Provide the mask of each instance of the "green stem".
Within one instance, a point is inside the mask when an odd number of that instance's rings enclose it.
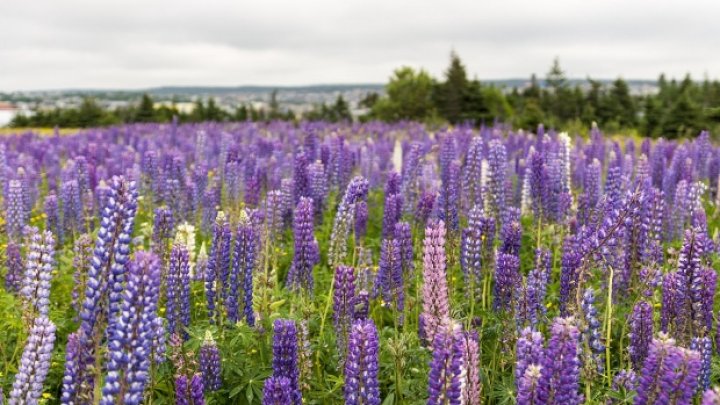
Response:
[[[612,324],[612,314],[613,306],[612,302],[613,288],[613,284],[614,270],[610,265],[609,270],[609,279],[606,312],[606,339],[605,346],[606,374],[608,387],[612,387],[612,375],[610,367],[610,356]]]

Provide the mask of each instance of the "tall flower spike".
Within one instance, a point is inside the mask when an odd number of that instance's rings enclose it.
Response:
[[[348,356],[345,365],[345,403],[349,405],[380,405],[380,394],[378,381],[379,359],[379,342],[377,330],[372,320],[358,320],[353,323],[348,340]]]
[[[537,365],[541,364],[543,353],[543,344],[544,340],[542,334],[529,328],[525,328],[521,332],[520,336],[517,341],[516,348],[516,364],[515,375],[516,383],[519,388],[527,369],[533,364]]]
[[[51,232],[45,230],[41,235],[36,228],[30,228],[29,243],[25,273],[20,294],[23,298],[24,305],[29,314],[36,314],[42,316],[48,316],[50,303],[49,299],[52,274],[54,263],[54,248],[55,242]]]
[[[381,294],[385,306],[393,309],[398,312],[398,316],[402,316],[402,312],[404,309],[404,292],[401,250],[397,239],[386,239],[382,241],[377,277],[375,284],[375,295]]]
[[[333,302],[333,318],[337,340],[337,347],[340,359],[339,364],[342,369],[346,356],[348,334],[353,319],[355,291],[355,272],[354,268],[346,266],[338,266],[335,271],[334,279]]]
[[[572,318],[556,318],[551,329],[551,337],[543,357],[541,373],[538,385],[540,403],[550,403],[574,405],[580,405],[583,401],[583,396],[578,393],[580,378],[580,361],[578,355],[579,332]]]
[[[281,377],[272,376],[266,379],[264,383],[262,405],[284,405],[292,403],[294,402],[293,395],[291,388],[291,381],[286,377]]]
[[[182,333],[187,339],[187,332],[183,330],[188,327],[190,322],[190,275],[189,254],[185,246],[176,243],[172,248],[170,255],[167,285],[167,292],[166,315],[168,320],[169,334]]]
[[[152,253],[138,252],[128,266],[128,278],[126,287],[122,295],[122,308],[118,315],[110,320],[113,334],[109,338],[108,346],[109,356],[107,367],[107,374],[100,403],[106,405],[120,403],[133,405],[142,403],[144,390],[148,380],[148,373],[152,360],[152,342],[155,337],[155,323],[160,285],[160,266],[158,258]]]
[[[676,403],[681,404],[689,404],[698,384],[698,378],[701,368],[700,357],[697,352],[684,349],[675,345],[675,340],[664,333],[660,333],[659,337],[653,340],[651,344],[641,372],[639,384],[635,401],[635,405],[664,404]]]
[[[519,260],[517,256],[510,254],[504,254],[502,253],[498,255],[496,266],[494,292],[494,306],[497,310],[504,311],[508,311],[512,310],[513,294],[517,288],[520,280],[519,265]]]
[[[709,336],[693,338],[690,345],[690,349],[699,352],[701,364],[700,369],[698,390],[702,392],[710,388],[711,362],[713,352],[712,341]]]
[[[304,291],[312,295],[314,285],[313,268],[319,261],[319,250],[317,241],[314,235],[314,231],[312,207],[312,199],[302,197],[295,210],[293,229],[294,233],[294,251],[292,264],[287,277],[287,284],[290,289],[296,291]]]
[[[546,403],[540,398],[541,390],[539,385],[542,374],[542,367],[538,364],[531,364],[526,368],[524,373],[517,383],[518,387],[517,400],[516,399],[517,404],[537,405]]]
[[[640,371],[647,355],[650,344],[653,334],[653,312],[651,304],[645,301],[640,301],[635,306],[631,315],[630,322],[629,344],[628,349],[633,364],[634,370]]]
[[[394,231],[394,239],[398,241],[398,245],[400,250],[400,255],[402,263],[402,267],[403,275],[407,277],[412,277],[415,265],[414,262],[413,241],[411,228],[409,223],[405,222],[399,222],[395,224]]]
[[[470,405],[480,405],[481,384],[479,362],[480,362],[479,351],[479,339],[477,331],[473,330],[468,332],[463,333],[465,353],[463,355],[465,362],[464,368],[467,375],[466,379],[467,381],[463,388],[463,403]]]
[[[587,288],[584,293],[582,300],[582,313],[584,318],[585,326],[583,334],[589,348],[597,369],[601,374],[604,369],[605,346],[601,338],[600,323],[595,305],[595,296],[592,288]]]
[[[211,391],[216,391],[220,389],[221,385],[221,360],[219,350],[215,341],[210,331],[206,331],[205,338],[199,352],[199,365],[203,380],[203,385],[206,390]]]
[[[130,237],[133,228],[137,195],[134,183],[126,181],[121,177],[112,177],[111,186],[107,187],[93,254],[87,274],[87,282],[80,317],[81,323],[79,332],[81,365],[78,378],[80,386],[76,396],[85,400],[93,400],[93,378],[89,366],[96,363],[97,350],[100,346],[106,332],[107,320],[111,318],[109,313],[116,314],[119,297],[124,287],[122,281],[129,250]],[[67,398],[68,402],[78,400],[75,398]],[[109,308],[111,301],[113,305]]]
[[[467,377],[465,367],[463,336],[462,327],[456,322],[447,318],[437,331],[433,343],[433,356],[430,367],[428,386],[429,395],[428,400],[428,405],[453,404],[462,404],[462,393]]]
[[[253,308],[253,276],[256,264],[257,238],[255,231],[245,210],[241,211],[235,240],[234,253],[229,283],[229,290],[226,303],[229,321],[234,323],[238,321],[239,315],[238,297],[241,282],[244,295],[243,313],[246,321],[250,326],[254,326],[255,322],[255,316]]]
[[[301,393],[299,389],[299,374],[297,354],[297,331],[295,322],[291,320],[277,319],[274,323],[273,350],[273,377],[286,377],[290,383],[290,389],[292,400],[292,404],[299,405],[302,403]]]
[[[230,255],[231,235],[230,226],[226,218],[224,213],[220,211],[213,226],[213,233],[205,278],[205,285],[207,302],[208,316],[211,322],[218,324],[221,322],[221,314],[227,292],[228,279],[230,268]]]
[[[23,183],[19,180],[9,180],[6,202],[6,212],[7,224],[6,228],[10,237],[16,239],[20,238],[24,227],[27,222],[27,216],[26,207],[24,201],[24,194],[27,192],[24,190]]]
[[[35,319],[21,358],[19,368],[14,380],[12,389],[9,395],[8,405],[37,404],[41,396],[45,379],[49,370],[55,339],[56,326],[44,315]]]
[[[505,180],[507,176],[507,152],[505,146],[501,141],[496,139],[489,142],[488,159],[488,192],[485,200],[487,211],[499,221],[505,207]]]
[[[426,229],[425,233],[423,257],[423,285],[422,289],[423,303],[423,331],[431,347],[433,347],[434,337],[440,327],[450,316],[446,269],[445,238],[446,233],[444,221],[439,221],[429,225]]]
[[[22,280],[24,276],[23,261],[19,244],[9,239],[6,249],[6,262],[7,272],[5,276],[5,287],[8,292],[18,292],[22,287]]]
[[[348,185],[335,217],[328,254],[329,260],[329,264],[333,267],[341,264],[346,260],[348,240],[351,225],[355,215],[355,209],[357,202],[366,200],[369,186],[367,179],[357,176]]]
[[[66,346],[65,369],[62,384],[62,395],[59,402],[64,405],[69,405],[75,403],[74,399],[78,391],[80,381],[78,380],[80,363],[80,341],[77,333],[71,333],[68,337],[68,341]]]

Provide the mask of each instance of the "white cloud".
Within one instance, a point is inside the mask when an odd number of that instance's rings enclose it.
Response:
[[[452,47],[458,51],[472,76],[483,78],[527,77],[534,72],[542,76],[556,54],[570,77],[629,78],[656,78],[660,72],[679,77],[688,72],[700,79],[704,74],[720,79],[720,26],[714,20],[720,12],[720,5],[711,1],[573,0],[533,1],[506,0],[468,1],[393,0],[295,1],[146,1],[134,0],[80,1],[0,1],[0,90],[67,88],[138,88],[166,85],[203,85],[348,83],[384,82],[395,67],[404,64],[424,67],[436,76],[442,74]]]

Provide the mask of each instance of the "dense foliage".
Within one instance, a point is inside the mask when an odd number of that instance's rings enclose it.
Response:
[[[705,132],[689,142],[611,139],[594,127],[588,139],[555,132],[515,132],[500,125],[479,130],[463,126],[433,131],[418,123],[359,125],[273,122],[264,124],[138,125],[93,129],[65,136],[15,134],[0,138],[0,180],[4,213],[0,297],[0,403],[125,404],[326,404],[502,404],[661,404],[718,403],[718,324],[716,320],[717,213],[720,152]]]

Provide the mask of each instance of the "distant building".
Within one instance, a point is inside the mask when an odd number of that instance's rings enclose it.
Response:
[[[9,103],[0,102],[0,127],[7,126],[15,117],[15,116],[19,114],[21,110],[15,106]]]

